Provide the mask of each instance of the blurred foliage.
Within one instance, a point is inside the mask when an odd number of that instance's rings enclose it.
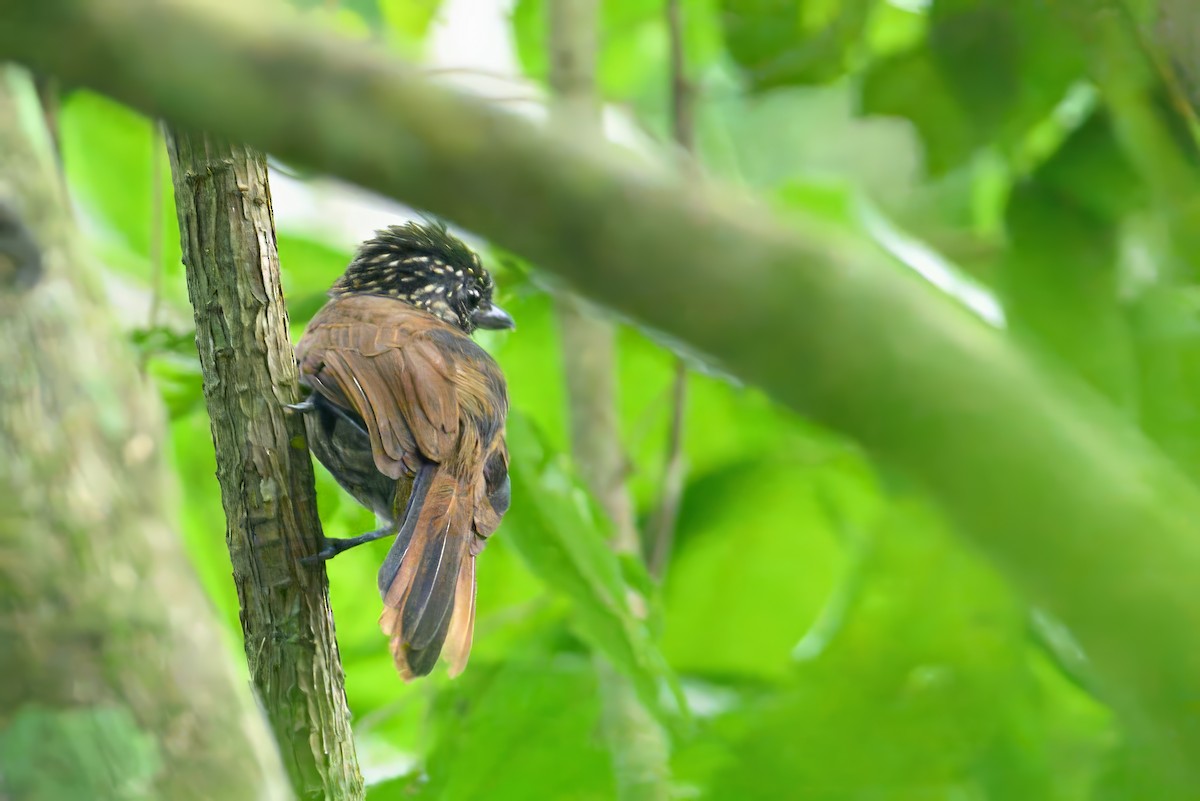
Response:
[[[1107,708],[1080,681],[1069,637],[1037,636],[1036,614],[955,538],[922,498],[845,442],[778,408],[759,393],[705,372],[691,377],[684,429],[688,472],[673,559],[662,587],[603,547],[606,527],[568,465],[561,359],[549,296],[525,266],[493,252],[502,302],[520,323],[515,334],[481,336],[508,374],[512,394],[513,510],[481,558],[476,645],[469,671],[452,684],[442,674],[406,687],[396,679],[379,631],[374,575],[386,543],[355,549],[329,566],[348,693],[372,798],[606,799],[614,796],[613,770],[601,736],[593,652],[602,652],[634,680],[641,698],[673,732],[673,786],[679,798],[928,801],[935,799],[1124,799],[1124,745]],[[877,237],[861,210],[869,208],[1000,298],[1010,330],[1110,396],[1188,468],[1200,467],[1200,438],[1192,399],[1200,388],[1200,331],[1195,294],[1181,283],[1196,263],[1196,147],[1173,86],[1131,17],[1073,12],[1039,0],[682,0],[688,66],[697,91],[698,158],[708,172],[760,194],[776,208]],[[194,353],[169,182],[151,122],[92,93],[74,92],[65,99],[60,120],[67,178],[94,249],[116,283],[144,300],[160,270],[162,318],[150,321],[137,299],[122,314],[171,411],[171,443],[182,490],[177,518],[202,578],[239,644],[237,613],[222,535],[224,526]],[[599,82],[605,102],[652,138],[666,142],[670,110],[667,21],[660,0],[602,0]],[[670,409],[671,353],[639,329],[620,327],[620,418],[634,496],[643,522],[658,504]],[[300,11],[345,33],[419,55],[442,7],[437,1],[307,0]],[[298,334],[349,257],[349,247],[283,224],[279,244],[294,333]],[[525,79],[546,80],[546,0],[516,0],[506,30]],[[318,470],[321,515],[331,537],[359,534],[374,522]]]

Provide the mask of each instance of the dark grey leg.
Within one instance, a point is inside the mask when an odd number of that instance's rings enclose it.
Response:
[[[395,535],[397,529],[393,526],[388,526],[356,537],[348,538],[325,538],[322,549],[315,555],[303,558],[301,561],[306,564],[312,564],[330,559],[344,551],[362,544]]]

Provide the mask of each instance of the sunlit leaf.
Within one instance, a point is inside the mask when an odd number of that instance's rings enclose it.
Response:
[[[605,100],[633,102],[642,113],[653,114],[664,109],[670,78],[669,41],[665,5],[657,0],[605,0],[599,7],[597,82],[600,95]],[[510,15],[515,49],[524,74],[539,81],[547,80],[549,63],[547,55],[548,19],[547,0],[517,0]],[[717,61],[722,52],[717,0],[681,0],[682,35],[685,43],[687,62],[690,74],[698,74]]]
[[[807,1],[781,0],[722,0],[722,21],[729,53],[743,70],[751,86],[757,90],[792,84],[824,83],[844,74],[854,47],[860,40],[876,0]]]
[[[474,665],[450,691],[440,694],[433,722],[436,744],[428,762],[428,780],[414,788],[417,798],[450,801],[477,799],[577,799],[581,801],[606,801],[614,797],[610,757],[596,733],[601,706],[591,661],[579,656],[552,656],[527,642],[524,652],[499,665]],[[531,654],[543,658],[533,662],[526,657]]]
[[[695,477],[687,488],[679,522],[678,556],[670,568],[666,590],[667,627],[663,647],[672,663],[687,672],[755,680],[778,679],[790,672],[792,651],[815,620],[832,588],[842,549],[834,521],[828,515],[827,492],[849,493],[856,507],[866,510],[874,491],[853,460],[843,460],[840,476],[833,462],[820,470],[779,456],[775,459],[739,463]]]
[[[874,542],[860,593],[845,622],[822,653],[798,666],[787,689],[765,691],[714,725],[711,736],[731,739],[732,751],[706,797],[752,799],[799,797],[838,801],[860,798],[915,799],[930,797],[1049,797],[1055,782],[1047,744],[1041,739],[1037,698],[1029,692],[1022,610],[994,574],[956,544],[921,505],[902,500],[867,532]],[[987,788],[1013,794],[977,796]]]
[[[1097,389],[1131,411],[1139,406],[1138,374],[1149,375],[1145,364],[1139,369],[1123,291],[1121,246],[1122,220],[1148,202],[1147,189],[1121,149],[1110,115],[1099,109],[1088,116],[1035,171],[1030,178],[1014,189],[1008,204],[1006,222],[1009,246],[997,284],[1013,331],[1074,368]],[[1174,393],[1150,392],[1140,402],[1149,422],[1156,416],[1153,410]],[[1179,445],[1183,438],[1173,437],[1169,449]]]
[[[378,0],[378,7],[387,29],[393,40],[406,48],[410,48],[422,41],[441,6],[441,0]]]
[[[505,523],[505,536],[547,586],[573,600],[579,633],[631,679],[643,704],[667,721],[682,712],[682,702],[670,669],[652,641],[646,625],[637,613],[620,565],[607,543],[608,527],[591,504],[587,495],[564,468],[563,460],[548,452],[540,435],[520,413],[510,415],[508,429],[513,501]]]
[[[863,83],[862,102],[865,113],[905,116],[914,123],[925,142],[928,171],[937,176],[957,166],[986,144],[1008,150],[1062,101],[1071,85],[1082,77],[1087,63],[1068,19],[1053,7],[1037,0],[988,0],[970,3],[942,0],[933,4],[925,44],[871,64]]]
[[[85,228],[112,249],[123,252],[126,257],[107,260],[107,264],[149,287],[154,270],[163,270],[163,295],[175,303],[186,304],[186,291],[172,185],[166,152],[150,120],[102,96],[79,89],[64,98],[59,119],[64,166],[69,186],[84,208]],[[156,255],[160,262],[156,265],[151,261]]]

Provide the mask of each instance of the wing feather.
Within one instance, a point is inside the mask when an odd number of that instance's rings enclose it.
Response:
[[[398,537],[380,570],[379,586],[385,607],[379,625],[389,637],[396,666],[405,679],[429,673],[444,647],[454,675],[465,667],[472,641],[475,609],[475,556],[498,526],[508,504],[507,453],[503,437],[508,404],[505,382],[496,362],[467,335],[420,310],[384,297],[352,296],[332,300],[314,318],[296,349],[303,382],[329,402],[363,419],[375,464],[381,474],[402,481],[416,478]]]

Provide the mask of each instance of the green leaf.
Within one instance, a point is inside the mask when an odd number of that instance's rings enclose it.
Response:
[[[428,779],[416,797],[441,801],[556,799],[574,799],[578,801],[606,801],[615,797],[610,758],[596,734],[600,712],[599,693],[591,661],[577,656],[553,656],[553,648],[533,641],[526,641],[520,650],[498,665],[474,664],[453,686],[438,696],[433,715],[434,746],[427,765]]]
[[[656,0],[606,0],[600,7],[597,71],[598,92],[602,99],[634,103],[640,112],[660,118],[669,82],[669,42],[664,5]],[[525,76],[544,82],[548,76],[548,29],[547,0],[517,0],[510,17],[516,53]],[[722,51],[716,0],[682,0],[683,37],[689,71],[695,75],[718,61]]]
[[[787,210],[801,211],[808,220],[817,219],[834,226],[854,228],[857,218],[855,193],[847,182],[839,180],[806,180],[796,179],[781,186],[774,197],[780,207]]]
[[[142,285],[149,285],[154,268],[150,260],[156,243],[160,250],[164,297],[175,303],[186,304],[187,297],[171,177],[166,152],[150,120],[102,96],[81,90],[70,93],[63,101],[59,121],[65,174],[70,188],[99,230],[90,231],[117,257],[105,259],[108,266],[137,279]]]
[[[300,234],[288,232],[277,232],[277,242],[281,272],[281,280],[285,295],[291,326],[300,330],[328,299],[326,292],[353,257],[350,252]]]
[[[412,49],[423,41],[441,6],[441,0],[379,0],[378,7],[391,41],[406,50]]]
[[[924,142],[926,170],[934,176],[942,175],[963,162],[986,140],[978,135],[965,112],[951,95],[930,55],[922,49],[915,49],[875,62],[864,77],[861,90],[861,109],[864,114],[907,117],[913,124]]]
[[[729,750],[705,798],[770,799],[789,797],[835,801],[860,799],[989,798],[1050,798],[1053,781],[1037,695],[1030,690],[1022,609],[996,575],[954,540],[922,502],[901,498],[871,522],[866,531],[873,544],[864,565],[862,585],[844,623],[823,650],[796,668],[784,687],[749,694],[708,730],[707,737]],[[1009,788],[1013,795],[986,795],[984,788]]]
[[[634,613],[633,603],[646,604],[644,599],[633,600],[630,586],[624,579],[621,564],[607,544],[608,522],[598,513],[587,494],[566,469],[562,459],[553,456],[529,420],[515,411],[507,423],[513,503],[501,531],[539,578],[551,589],[571,599],[580,636],[611,660],[616,667],[631,680],[642,703],[668,725],[674,725],[687,710],[673,675],[653,641],[643,616]]]
[[[738,462],[693,478],[686,488],[678,526],[678,550],[668,575],[665,605],[668,624],[662,647],[673,665],[683,672],[748,680],[780,680],[792,670],[792,651],[816,619],[831,591],[841,557],[838,522],[829,515],[828,498],[833,495],[847,499],[837,507],[870,510],[876,493],[860,459],[850,457],[816,466],[781,458]]]
[[[1200,427],[1197,420],[1195,399],[1200,395],[1200,290],[1193,286],[1159,285],[1145,292],[1136,300],[1130,311],[1131,325],[1136,342],[1142,428],[1191,475],[1200,474]]]
[[[1073,28],[1058,10],[1039,0],[942,0],[934,4],[924,45],[873,63],[863,80],[862,107],[865,113],[897,115],[909,118],[920,132],[926,146],[927,170],[939,176],[964,162],[980,148],[990,145],[1007,151],[1018,146],[1030,129],[1046,118],[1063,99],[1071,85],[1083,77],[1087,63]]]
[[[547,54],[548,34],[545,0],[517,0],[510,15],[515,50],[518,60],[525,75],[536,80],[543,81],[547,80],[549,63]]]
[[[191,354],[177,353],[160,353],[149,358],[146,363],[147,368],[167,407],[170,419],[174,420],[189,415],[200,408],[203,402],[202,386],[203,378],[193,340],[189,343],[192,348]]]
[[[1121,218],[1145,196],[1140,183],[1118,148],[1106,115],[1096,114],[1075,131],[1033,177],[1014,189],[1009,201],[1006,222],[1010,246],[997,281],[1011,330],[1062,360],[1115,403],[1131,410],[1137,405],[1137,367],[1126,313],[1119,295],[1119,241]]]
[[[890,2],[877,3],[864,32],[867,47],[875,59],[908,49],[917,44],[923,37],[927,26],[928,16],[917,9],[902,8]]]
[[[829,82],[845,74],[855,47],[860,43],[875,0],[747,0],[721,0],[722,21],[729,54],[742,69],[752,88],[759,91],[779,86]]]

